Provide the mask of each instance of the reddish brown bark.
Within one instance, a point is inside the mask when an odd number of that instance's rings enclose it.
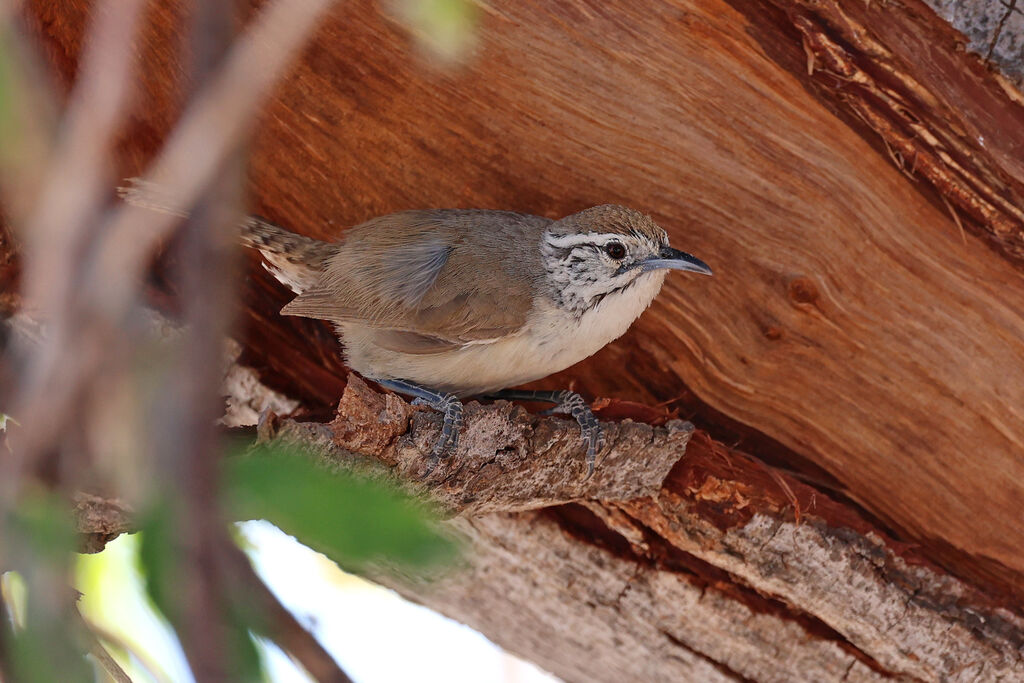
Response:
[[[504,208],[557,216],[597,203],[622,202],[648,211],[668,230],[674,244],[707,259],[717,273],[711,280],[670,278],[663,294],[629,334],[591,359],[539,384],[654,404],[665,401],[725,443],[742,438],[744,450],[798,475],[796,479],[728,454],[737,474],[707,452],[687,471],[676,469],[654,501],[589,505],[590,514],[629,542],[611,536],[603,549],[575,548],[567,565],[642,555],[636,547],[676,548],[728,574],[700,577],[710,585],[742,584],[780,599],[783,611],[811,611],[872,660],[864,666],[923,678],[949,671],[920,649],[907,656],[872,630],[899,629],[893,604],[939,612],[990,645],[1002,638],[996,625],[1020,612],[1024,577],[1024,415],[1024,288],[1021,283],[1024,116],[1020,95],[960,48],[957,36],[920,2],[808,3],[797,0],[701,0],[690,4],[530,3],[481,9],[478,52],[464,67],[445,71],[422,63],[396,20],[365,1],[340,4],[263,115],[249,175],[255,211],[296,231],[333,238],[347,226],[390,210],[436,206]],[[248,331],[243,360],[259,368],[266,383],[302,401],[304,411],[322,415],[331,409],[345,378],[329,328],[277,317],[284,295],[251,260],[244,317]],[[136,174],[177,115],[177,5],[157,3],[140,48],[145,65],[144,98],[122,144],[124,175]],[[849,566],[860,556],[881,583],[870,628],[852,617],[864,595],[844,594],[845,603],[826,603],[780,578],[805,533],[819,533],[817,544],[853,533]],[[84,1],[27,3],[59,74],[69,83],[80,46]],[[723,541],[761,517],[792,518],[793,548],[766,561]],[[583,513],[560,510],[506,522],[466,520],[479,542],[492,550],[526,523],[555,538]],[[694,525],[681,535],[663,515],[669,502]],[[431,603],[464,611],[461,597]],[[976,609],[991,610],[983,625],[969,615]],[[518,633],[512,623],[480,623]],[[711,643],[686,645],[705,656]],[[693,667],[709,666],[691,651]]]

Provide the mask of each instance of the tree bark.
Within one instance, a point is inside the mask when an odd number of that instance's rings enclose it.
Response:
[[[662,295],[626,336],[579,365],[537,384],[652,404],[665,402],[700,428],[682,460],[682,432],[651,430],[651,442],[611,452],[585,487],[569,430],[557,448],[544,435],[558,426],[503,407],[467,411],[476,420],[450,480],[432,484],[477,548],[464,574],[432,587],[402,584],[403,592],[481,628],[492,638],[567,678],[826,679],[896,676],[969,680],[1020,677],[1024,580],[1024,286],[1024,98],[930,8],[917,1],[696,0],[688,3],[542,2],[480,8],[476,53],[465,65],[447,72],[422,62],[397,18],[367,1],[341,3],[266,110],[249,173],[256,212],[299,232],[327,238],[364,219],[398,209],[446,206],[502,208],[558,216],[598,203],[621,202],[650,212],[680,246],[715,267],[713,279],[669,278]],[[241,362],[256,369],[266,385],[301,403],[300,414],[330,421],[347,374],[328,326],[276,315],[288,297],[251,260]],[[140,107],[123,141],[122,174],[136,175],[176,117],[177,4],[156,2],[139,48],[146,75]],[[373,399],[352,383],[341,413],[319,436],[375,456],[411,476],[437,416],[385,402],[390,421],[377,422]],[[65,83],[73,79],[87,1],[32,1],[27,12]],[[608,428],[633,440],[649,433],[635,425]],[[649,468],[629,465],[639,456],[652,458]]]
[[[852,505],[718,442],[678,419],[658,428],[631,422],[603,423],[609,438],[593,478],[585,482],[578,428],[570,420],[538,417],[507,403],[467,405],[466,438],[453,456],[423,479],[429,453],[440,428],[439,415],[373,391],[353,376],[330,425],[273,418],[261,428],[261,435],[309,447],[335,466],[380,472],[381,465],[408,486],[427,491],[450,516],[449,527],[467,541],[467,555],[456,570],[418,581],[381,569],[373,578],[413,599],[472,625],[503,646],[570,680],[885,680],[1014,680],[1024,676],[1024,620],[994,594],[981,591],[928,561],[917,547],[896,540]]]

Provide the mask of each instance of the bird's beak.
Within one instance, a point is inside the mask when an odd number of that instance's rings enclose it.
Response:
[[[693,272],[712,276],[712,270],[708,265],[691,254],[666,246],[661,248],[659,255],[644,260],[640,264],[644,272],[660,269],[672,269]]]

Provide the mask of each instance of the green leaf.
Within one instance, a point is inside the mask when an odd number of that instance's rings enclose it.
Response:
[[[167,619],[171,624],[180,623],[180,613],[176,596],[178,592],[173,580],[177,572],[177,564],[179,557],[174,546],[174,519],[171,505],[165,500],[154,505],[139,518],[140,538],[137,559],[139,571],[145,580],[146,591],[154,605]]]
[[[10,528],[19,543],[24,544],[33,555],[32,559],[60,566],[66,566],[75,545],[75,533],[71,520],[71,512],[63,502],[55,496],[40,492],[28,494],[19,504],[9,520]]]
[[[13,632],[11,661],[17,681],[93,681],[92,671],[84,656],[85,648],[75,639],[72,595],[66,582],[76,538],[69,509],[57,496],[41,492],[29,492],[7,519],[9,548],[24,581],[24,625]],[[0,628],[8,628],[8,624],[0,624]]]
[[[422,566],[451,560],[455,552],[454,542],[437,531],[436,521],[417,501],[389,486],[345,473],[332,472],[318,465],[308,456],[294,449],[275,446],[261,448],[248,455],[226,459],[224,478],[229,512],[235,520],[266,519],[308,546],[323,553],[343,567],[357,569],[369,562],[384,560],[409,566]]]
[[[399,7],[409,28],[422,45],[435,56],[445,61],[454,61],[463,57],[474,42],[477,19],[477,6],[469,0],[403,0]]]

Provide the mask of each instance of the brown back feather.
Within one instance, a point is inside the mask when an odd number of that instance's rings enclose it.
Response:
[[[348,230],[338,251],[326,261],[319,281],[282,309],[282,313],[330,320],[336,323],[356,323],[403,334],[379,335],[382,346],[412,353],[430,353],[466,343],[510,335],[524,326],[536,291],[544,284],[539,242],[544,228],[552,222],[545,218],[509,212],[476,210],[407,211],[377,218]]]

